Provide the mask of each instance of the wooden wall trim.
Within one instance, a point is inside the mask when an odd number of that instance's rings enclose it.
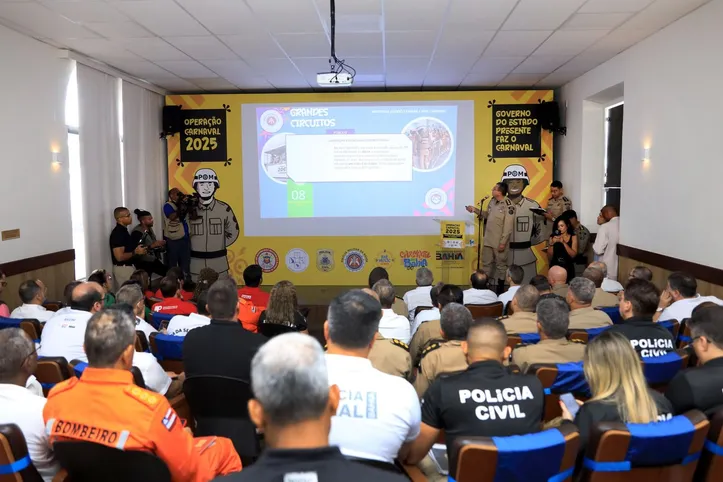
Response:
[[[73,248],[68,250],[60,251],[23,259],[1,264],[0,268],[8,277],[57,265],[75,260],[75,252]]]
[[[723,270],[709,266],[699,264],[636,248],[629,246],[618,244],[617,249],[618,255],[627,258],[644,263],[662,268],[669,271],[683,271],[692,275],[698,280],[706,281],[715,284],[720,284],[723,279]]]

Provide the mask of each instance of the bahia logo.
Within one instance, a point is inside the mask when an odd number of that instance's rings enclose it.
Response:
[[[429,266],[429,260],[431,257],[431,252],[424,250],[406,250],[400,252],[399,256],[405,269],[411,270]]]

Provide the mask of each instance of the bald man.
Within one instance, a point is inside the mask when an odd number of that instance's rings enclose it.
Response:
[[[439,435],[440,431],[444,431],[448,454],[458,437],[483,436],[489,437],[519,435],[537,432],[541,429],[541,422],[544,410],[544,394],[542,384],[535,376],[510,373],[501,363],[510,356],[505,327],[501,322],[493,319],[483,319],[476,322],[469,329],[466,341],[462,341],[462,348],[469,364],[468,369],[460,373],[439,378],[433,382],[423,398],[421,432],[413,443],[405,462],[411,464],[418,464],[429,451]],[[456,477],[454,464],[450,464],[450,478]]]
[[[567,278],[567,272],[564,267],[558,266],[554,266],[549,269],[548,274],[548,281],[552,289],[552,293],[561,297],[564,298],[566,297],[568,289]]]
[[[619,239],[619,219],[615,206],[607,205],[602,208],[598,217],[597,222],[600,226],[593,245],[593,249],[597,260],[604,262],[607,266],[609,272],[608,277],[613,280],[617,280],[618,268],[618,262],[617,247]]]

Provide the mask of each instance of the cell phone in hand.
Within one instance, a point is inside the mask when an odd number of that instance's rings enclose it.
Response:
[[[560,394],[560,401],[562,401],[573,418],[575,417],[580,408],[574,396],[570,393]]]

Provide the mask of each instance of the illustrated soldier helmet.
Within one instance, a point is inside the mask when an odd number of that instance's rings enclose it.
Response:
[[[200,182],[213,182],[217,188],[221,187],[216,173],[213,169],[207,168],[202,168],[197,170],[194,176],[193,183],[194,190],[196,185],[196,184]]]
[[[506,167],[503,173],[501,180],[503,182],[510,180],[524,180],[528,184],[530,183],[526,168],[524,166],[517,164],[513,164]]]

